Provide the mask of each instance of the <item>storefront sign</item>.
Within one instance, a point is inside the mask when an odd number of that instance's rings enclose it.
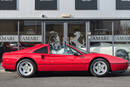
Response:
[[[23,42],[42,42],[42,36],[40,35],[21,35],[20,37],[20,41]],[[112,35],[92,35],[90,41],[93,42],[112,42],[113,38]],[[0,35],[0,42],[18,42],[18,36],[16,35]],[[114,37],[114,41],[117,42],[130,42],[130,35],[115,35]]]
[[[17,0],[0,0],[0,10],[16,10],[17,8]]]
[[[130,10],[130,0],[116,0],[116,9],[119,10]]]
[[[17,42],[18,40],[18,36],[16,35],[0,35],[0,42]]]
[[[20,37],[20,41],[23,42],[41,42],[42,40],[42,36],[40,35],[21,35]],[[0,42],[18,42],[18,36],[16,35],[0,35]]]
[[[78,10],[97,10],[97,0],[75,0],[75,9]]]
[[[92,35],[91,38],[91,42],[111,42],[112,40],[112,35]]]
[[[57,10],[57,0],[35,0],[35,9],[38,10]]]
[[[20,37],[20,41],[23,42],[41,42],[42,40],[42,36],[40,35],[23,35]]]
[[[92,35],[91,38],[91,42],[112,42],[113,38],[112,35]],[[114,41],[117,42],[130,42],[130,35],[114,35]]]

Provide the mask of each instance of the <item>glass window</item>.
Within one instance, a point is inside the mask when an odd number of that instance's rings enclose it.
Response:
[[[91,30],[92,35],[112,35],[112,21],[107,21],[97,20],[95,21],[90,21],[90,24],[91,28],[90,26]]]
[[[108,21],[98,20],[93,20],[95,21],[90,21],[90,25],[91,37],[90,48],[90,52],[94,52],[106,54],[112,55],[113,51],[112,53],[112,21]]]
[[[15,51],[18,50],[18,45],[17,44],[18,40],[17,33],[18,35],[17,30],[18,32],[17,27],[17,21],[12,21],[14,20],[9,21],[11,20],[5,21],[7,20],[1,20],[0,23],[0,62],[2,60],[1,57],[2,59],[2,54],[5,52]]]
[[[0,21],[0,35],[17,35],[18,34],[17,31],[17,21],[11,21],[7,20],[9,21]]]
[[[20,21],[20,35],[41,35],[41,22],[39,21]]]
[[[17,0],[0,0],[0,10],[16,10],[17,8]]]
[[[42,42],[42,37],[41,33],[42,35],[41,25],[41,21],[35,21],[31,20],[33,21],[20,21],[20,49],[23,49],[29,47],[34,46],[34,45]]]
[[[43,53],[48,54],[48,46],[44,47],[43,47],[33,52],[36,53]]]
[[[67,55],[75,55],[73,54],[81,55],[81,53],[72,48],[68,46],[66,47]]]
[[[53,54],[62,54],[66,55],[67,54],[65,50],[64,46],[60,46],[56,47],[58,46],[55,47],[54,45],[51,45],[50,48],[50,53]]]
[[[115,41],[114,46],[114,55],[125,59],[130,60],[130,47],[129,49],[130,45],[130,21],[128,20],[120,20],[118,21],[114,21],[114,40],[115,38],[114,43]]]
[[[53,22],[55,23],[47,23],[46,26],[46,41],[47,45],[48,43],[52,45],[59,46],[61,46],[63,44],[64,38],[64,28],[63,23],[59,23]]]
[[[57,10],[57,0],[35,0],[35,9],[38,10]]]
[[[14,51],[18,49],[17,44],[18,39],[17,36],[18,33],[16,32],[18,31],[17,28],[17,21],[0,21],[0,45],[4,50],[2,51],[7,52]]]
[[[77,48],[81,48],[86,50],[86,32],[85,23],[75,22],[71,22],[73,23],[69,23],[68,26],[68,43],[73,46]]]
[[[97,0],[75,0],[75,6],[76,10],[97,10]]]
[[[130,1],[128,0],[116,0],[116,9],[119,10],[130,10]]]

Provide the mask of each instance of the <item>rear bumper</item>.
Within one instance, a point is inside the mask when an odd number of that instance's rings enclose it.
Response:
[[[126,71],[128,69],[129,63],[127,62],[125,63],[115,63],[111,64],[111,70],[114,71]]]

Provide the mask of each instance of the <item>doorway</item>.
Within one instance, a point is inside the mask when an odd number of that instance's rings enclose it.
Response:
[[[54,45],[63,45],[65,42],[77,48],[83,49],[84,50],[89,51],[89,41],[90,43],[89,39],[90,41],[89,36],[90,35],[89,32],[90,34],[89,29],[89,22],[87,21],[88,22],[84,21],[44,21],[43,23],[42,21],[43,28],[42,26],[43,30],[42,28],[43,32],[43,43],[48,44],[48,43]]]

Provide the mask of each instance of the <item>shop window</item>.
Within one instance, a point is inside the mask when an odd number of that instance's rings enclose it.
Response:
[[[90,26],[91,30],[92,35],[112,35],[112,21],[108,21],[96,20],[97,21],[93,21],[89,22],[92,24],[90,25],[91,27]]]
[[[20,21],[20,35],[41,35],[41,22],[39,21]]]
[[[130,47],[129,49],[130,45],[130,21],[128,20],[120,20],[118,21],[114,21],[114,43],[115,41],[114,46],[114,55],[128,60],[130,61]]]
[[[41,22],[39,21],[20,21],[20,49],[23,49],[29,47],[34,46],[34,45],[42,42],[42,34],[41,36],[42,32],[41,27]]]
[[[9,21],[0,21],[0,60],[1,62],[3,53],[8,52],[14,51],[18,50],[18,43],[17,45],[18,40],[17,33],[18,35],[17,30],[17,21],[11,21],[7,20]]]
[[[5,50],[2,51],[7,52],[14,51],[18,49],[17,46],[18,39],[17,34],[18,34],[17,31],[17,21],[0,21],[0,47]]]
[[[7,20],[9,21],[0,21],[0,35],[17,35],[17,21],[11,21]]]
[[[86,49],[86,32],[85,23],[81,23],[71,22],[73,23],[69,23],[68,26],[68,43],[75,47],[84,49],[85,51]]]
[[[48,43],[55,46],[56,47],[61,46],[63,44],[64,38],[64,28],[63,23],[58,23],[54,22],[56,23],[47,23],[46,26],[46,41],[47,45]]]
[[[90,29],[91,33],[90,46],[90,51],[93,52],[101,53],[106,54],[112,55],[113,54],[112,45],[112,21],[108,21],[96,20],[97,21],[93,20],[95,21],[90,21]]]

